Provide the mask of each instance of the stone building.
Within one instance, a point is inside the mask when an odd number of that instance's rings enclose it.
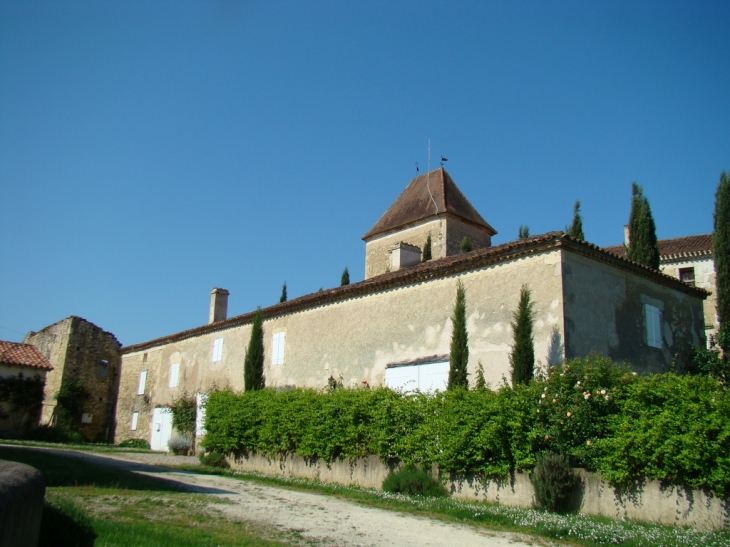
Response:
[[[118,380],[120,344],[114,335],[79,317],[71,316],[36,332],[29,332],[23,343],[34,345],[55,368],[47,375],[45,395],[41,420],[41,424],[55,424],[57,418],[55,397],[65,382],[81,382],[90,395],[84,402],[84,412],[79,418],[79,431],[88,440],[104,441],[113,439],[114,415]]]
[[[473,377],[479,362],[484,366],[486,380],[495,388],[510,377],[508,358],[512,343],[511,323],[523,285],[530,289],[535,311],[534,339],[538,366],[548,366],[566,358],[585,356],[594,351],[631,364],[639,372],[666,371],[676,357],[680,369],[691,344],[705,344],[703,301],[708,292],[557,232],[545,234],[491,247],[492,228],[476,212],[442,168],[416,178],[363,239],[366,243],[366,280],[300,297],[263,309],[266,385],[284,389],[296,386],[322,389],[332,377],[347,386],[384,385],[405,389],[442,389],[446,384],[452,315],[458,280],[465,286],[470,357],[467,369]],[[165,449],[171,428],[168,406],[184,392],[201,397],[214,386],[243,390],[243,364],[254,312],[227,319],[228,291],[213,289],[208,324],[122,349],[115,442],[134,437],[150,441],[154,449]],[[414,261],[429,232],[432,237],[434,259],[424,263]],[[476,249],[459,255],[458,243],[469,234]]]
[[[660,270],[664,273],[676,278],[692,286],[696,286],[706,290],[710,293],[705,302],[704,306],[706,334],[708,338],[717,334],[719,324],[716,313],[716,283],[715,264],[713,256],[712,234],[698,235],[659,240],[658,244],[660,256]],[[604,248],[609,252],[625,258],[628,241],[627,227],[625,227],[625,243],[622,245]]]
[[[21,377],[25,379],[36,377],[44,383],[47,375],[53,368],[49,361],[32,345],[22,344],[6,341],[0,341],[0,379]],[[38,426],[40,416],[15,415],[9,401],[0,401],[0,431],[4,435],[15,435],[22,432],[24,428]]]

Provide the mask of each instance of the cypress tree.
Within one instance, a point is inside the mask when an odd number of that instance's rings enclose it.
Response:
[[[349,285],[350,284],[350,280],[348,268],[346,267],[343,272],[341,278],[341,286]]]
[[[279,302],[282,303],[287,301],[287,286],[285,281],[282,288],[282,291]]]
[[[423,248],[422,257],[422,263],[432,259],[432,242],[431,235],[429,234]]]
[[[574,207],[574,213],[572,223],[570,227],[566,229],[566,233],[571,237],[582,240],[585,240],[584,232],[583,231],[582,218],[580,214],[580,201],[576,201]]]
[[[478,363],[476,376],[475,387],[476,391],[486,391],[487,387],[486,381],[484,375],[484,368],[480,360]]]
[[[460,252],[463,253],[469,252],[473,250],[473,245],[471,240],[469,236],[465,236],[462,240],[460,244]]]
[[[632,260],[658,270],[660,258],[656,234],[656,228],[648,200],[644,195],[642,187],[634,182],[632,186],[632,202],[629,220],[629,244],[627,248],[627,257]]]
[[[447,390],[459,388],[468,389],[467,368],[469,355],[468,344],[468,338],[466,326],[466,311],[465,290],[460,280],[457,282],[457,292],[452,321],[452,337],[450,351],[450,365]]]
[[[263,338],[262,315],[260,308],[254,316],[249,344],[246,353],[244,363],[244,377],[245,391],[259,390],[265,388],[265,379],[263,374],[264,360],[264,347]]]
[[[511,366],[511,374],[513,386],[520,384],[528,385],[533,378],[535,361],[533,335],[534,312],[532,308],[531,294],[527,286],[523,285],[520,294],[520,299],[517,310],[514,312],[512,326],[514,343],[509,358]]]
[[[715,263],[716,279],[716,311],[720,326],[718,337],[718,342],[724,353],[724,360],[730,360],[730,178],[724,170],[720,176],[719,184],[717,189],[714,218],[713,249],[713,255]]]
[[[521,225],[519,228],[518,233],[518,238],[521,239],[525,239],[529,237],[529,227],[525,225]]]

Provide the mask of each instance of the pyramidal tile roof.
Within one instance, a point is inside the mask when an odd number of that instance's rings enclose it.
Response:
[[[658,244],[661,262],[670,262],[684,259],[710,257],[712,256],[712,234],[706,234],[659,240]],[[611,253],[624,258],[626,257],[626,249],[624,245],[616,245],[618,246],[605,247],[604,250]]]
[[[28,344],[17,343],[5,341],[0,341],[0,363],[13,366],[23,366],[51,371],[53,368],[49,361],[45,358],[35,346]]]
[[[376,235],[391,231],[417,221],[443,214],[450,214],[486,229],[492,235],[497,233],[480,215],[458,188],[444,168],[442,167],[430,172],[422,174],[414,178],[396,200],[369,231],[361,238],[366,240]]]

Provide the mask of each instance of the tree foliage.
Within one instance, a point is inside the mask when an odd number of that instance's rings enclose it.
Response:
[[[458,388],[468,389],[467,367],[469,358],[468,339],[466,320],[466,305],[465,290],[460,279],[457,284],[457,291],[452,320],[452,336],[450,350],[450,365],[447,389],[452,390]]]
[[[279,302],[282,303],[287,301],[287,285],[285,281],[282,287],[282,290]]]
[[[264,364],[264,358],[263,321],[260,308],[255,314],[252,326],[251,335],[244,362],[244,386],[246,391],[259,390],[265,388],[265,380],[263,372]]]
[[[629,243],[627,249],[627,257],[631,260],[658,270],[660,258],[657,240],[655,223],[651,211],[648,199],[644,196],[642,187],[634,182],[632,186],[632,198],[629,222]]]
[[[485,379],[484,372],[484,368],[480,360],[478,363],[474,388],[479,391],[485,391],[488,387]]]
[[[13,429],[17,432],[23,433],[32,426],[37,424],[41,409],[44,395],[44,381],[38,374],[27,378],[21,373],[16,376],[0,378],[0,403],[5,403],[5,410],[0,406],[0,418],[9,418]]]
[[[469,252],[473,250],[473,244],[470,237],[465,235],[460,244],[460,252],[463,253]]]
[[[196,430],[197,402],[195,396],[184,391],[183,394],[173,401],[171,408],[172,416],[172,425],[175,430],[182,435],[194,440]]]
[[[530,290],[524,285],[520,292],[520,299],[517,310],[514,312],[512,326],[514,344],[509,357],[511,368],[512,385],[529,384],[533,377],[535,360],[533,334],[534,313]]]
[[[55,397],[57,401],[57,413],[58,423],[62,428],[77,429],[79,423],[84,409],[85,402],[90,395],[84,384],[80,381],[64,381]]]
[[[349,285],[350,283],[350,279],[349,272],[347,267],[345,267],[341,277],[341,286]]]
[[[576,201],[574,207],[574,211],[572,223],[566,230],[567,235],[576,239],[585,240],[585,235],[584,237],[582,218],[580,212],[580,201]]]
[[[432,259],[432,239],[430,233],[427,237],[422,253],[422,262],[428,261]]]
[[[525,239],[529,237],[530,235],[529,231],[529,227],[525,225],[521,225],[518,230],[518,238],[521,239]]]
[[[726,361],[730,360],[730,178],[727,173],[723,171],[717,188],[714,218],[713,248],[716,276],[716,304],[717,316],[720,323],[720,331],[718,335],[718,342],[724,353],[724,357]]]

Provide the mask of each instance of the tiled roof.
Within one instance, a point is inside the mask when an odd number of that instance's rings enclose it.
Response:
[[[659,240],[658,244],[661,262],[670,262],[684,259],[712,257],[712,234],[701,234],[703,235],[688,236],[677,238]],[[624,245],[605,247],[603,250],[624,258],[626,257],[626,250]]]
[[[481,227],[493,235],[497,233],[479,214],[461,192],[443,167],[421,175],[413,179],[401,194],[376,223],[362,238],[366,240],[370,237],[402,227],[411,223],[426,219],[441,214],[448,213]]]
[[[0,341],[0,363],[7,365],[19,366],[23,366],[45,370],[54,370],[49,361],[45,358],[35,346],[28,344],[24,344],[5,341]]]
[[[657,283],[703,299],[710,294],[703,289],[687,285],[677,279],[637,263],[613,255],[590,243],[572,238],[561,232],[552,232],[466,253],[436,259],[370,278],[363,281],[313,293],[262,309],[263,319],[281,316],[389,289],[428,281],[527,256],[533,255],[562,247],[574,252],[652,280]],[[126,354],[251,323],[256,312],[245,314],[164,337],[122,348],[121,353]]]

